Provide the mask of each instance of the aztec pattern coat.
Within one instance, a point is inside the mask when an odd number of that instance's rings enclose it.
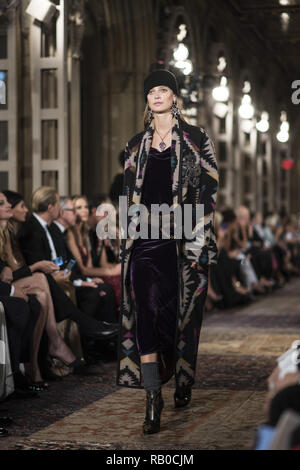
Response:
[[[166,382],[174,375],[178,386],[194,383],[199,338],[202,321],[202,310],[206,297],[208,282],[208,265],[217,262],[217,248],[214,230],[214,215],[218,184],[218,175],[216,158],[212,142],[203,129],[188,124],[182,120],[173,117],[171,152],[171,166],[173,205],[183,208],[184,204],[191,204],[194,210],[197,204],[204,204],[204,215],[201,221],[204,225],[204,242],[200,250],[187,247],[186,239],[176,239],[177,249],[178,284],[177,331],[174,340],[174,350],[164,356],[160,354],[159,361],[162,383]],[[123,239],[121,249],[122,273],[122,296],[120,318],[120,330],[118,349],[117,385],[142,389],[143,385],[135,334],[135,308],[132,290],[128,278],[131,251],[134,239],[129,237]],[[153,120],[148,128],[131,139],[125,148],[125,170],[123,192],[127,197],[127,211],[132,205],[140,203],[147,160],[151,146],[154,130]],[[127,214],[127,226],[138,226],[135,218]],[[197,263],[195,268],[190,267],[193,262]]]

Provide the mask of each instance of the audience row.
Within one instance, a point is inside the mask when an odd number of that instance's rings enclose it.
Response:
[[[104,349],[115,343],[118,332],[118,326],[120,302],[120,283],[121,267],[117,247],[108,240],[99,240],[95,233],[97,222],[96,210],[99,201],[89,207],[87,199],[83,196],[61,198],[54,188],[42,187],[33,192],[30,216],[21,194],[11,191],[1,191],[0,196],[0,300],[2,309],[0,315],[0,340],[5,346],[1,348],[1,352],[6,358],[0,361],[4,366],[1,371],[0,392],[1,399],[11,394],[19,398],[31,397],[48,388],[47,381],[61,379],[53,371],[53,363],[58,360],[75,373],[85,373],[89,364],[93,363]],[[67,344],[59,330],[59,324],[65,320],[72,320],[77,325],[80,342],[81,356],[76,357],[75,351]],[[9,352],[9,365],[6,359]]]
[[[0,401],[9,395],[19,398],[30,398],[47,389],[49,381],[62,379],[54,371],[53,365],[59,361],[72,372],[82,374],[110,347],[115,353],[121,298],[121,284],[120,239],[102,239],[97,236],[96,229],[98,223],[104,216],[99,216],[97,210],[101,203],[111,201],[104,196],[89,201],[85,196],[60,197],[56,190],[50,187],[39,187],[32,195],[30,214],[21,194],[7,190],[0,192],[0,307],[0,342],[5,345],[0,352],[4,357],[0,357]],[[256,298],[284,285],[292,275],[300,275],[300,219],[281,219],[273,214],[263,220],[261,213],[251,214],[246,206],[240,206],[237,210],[227,209],[215,214],[215,227],[219,252],[218,263],[211,266],[206,306],[206,310],[211,311],[216,308],[225,309],[247,304]],[[77,326],[80,347],[76,349],[64,336],[60,327],[65,320],[74,322]],[[4,421],[0,416],[0,434],[5,435]]]
[[[211,311],[217,308],[226,309],[249,303],[257,297],[283,286],[292,276],[300,274],[300,217],[280,219],[276,214],[269,215],[264,220],[261,213],[250,214],[249,208],[240,205],[236,211],[229,209],[216,213],[215,220],[215,226],[219,253],[217,265],[213,265],[210,274],[208,293],[206,304],[206,310]]]

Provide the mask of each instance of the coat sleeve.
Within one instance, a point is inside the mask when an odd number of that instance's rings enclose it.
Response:
[[[25,265],[21,267],[14,271],[13,272],[13,282],[26,277],[32,276],[32,273],[29,267],[30,266]]]
[[[200,158],[201,170],[200,183],[199,204],[203,204],[204,208],[204,234],[205,238],[204,243],[207,248],[208,264],[216,264],[217,262],[218,252],[217,243],[214,225],[214,218],[219,180],[216,156],[213,143],[205,131],[200,150]]]
[[[43,260],[50,259],[46,256],[45,251],[43,244],[42,238],[39,233],[33,231],[32,233],[21,233],[18,237],[19,244],[24,258],[27,265],[30,265]]]
[[[120,220],[120,233],[121,239],[119,257],[120,261],[124,252],[124,247],[126,241],[124,237],[124,231],[127,230],[128,223],[127,217],[129,202],[129,196],[130,180],[129,182],[131,164],[130,160],[131,154],[128,142],[125,147],[124,162],[124,175],[122,192],[122,196],[126,197],[126,212]],[[127,224],[127,226],[124,226],[124,223]],[[123,209],[123,204],[122,207]]]

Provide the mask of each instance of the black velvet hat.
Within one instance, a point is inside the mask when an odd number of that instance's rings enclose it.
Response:
[[[144,82],[144,95],[146,103],[147,101],[147,96],[150,90],[155,87],[160,86],[167,86],[173,91],[175,95],[178,95],[178,87],[177,80],[174,74],[167,70],[163,69],[159,69],[150,73]]]

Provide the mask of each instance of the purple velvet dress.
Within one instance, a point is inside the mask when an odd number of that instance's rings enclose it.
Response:
[[[131,255],[130,276],[136,310],[136,337],[139,354],[144,355],[159,352],[173,351],[176,329],[178,287],[176,242],[174,238],[166,239],[144,240],[140,238],[134,241]],[[171,174],[171,147],[161,152],[151,147],[148,158],[141,201],[150,210],[152,204],[159,204],[166,203],[171,206],[173,204]]]

